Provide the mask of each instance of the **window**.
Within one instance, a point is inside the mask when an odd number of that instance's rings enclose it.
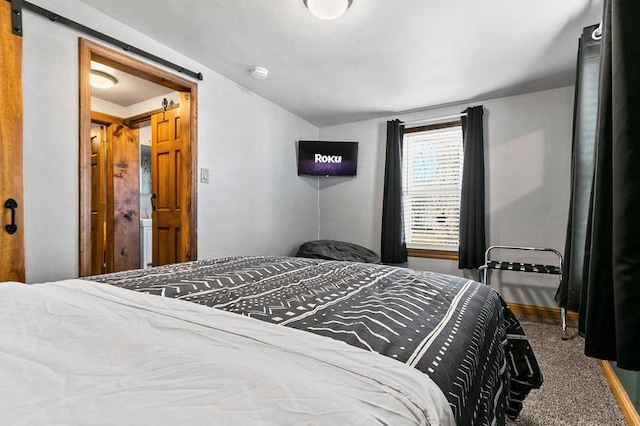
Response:
[[[403,146],[403,197],[405,236],[408,250],[411,256],[442,257],[457,260],[460,200],[463,156],[462,132],[460,120],[456,122],[406,129]]]

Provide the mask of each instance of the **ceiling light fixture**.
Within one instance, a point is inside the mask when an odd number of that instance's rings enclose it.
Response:
[[[95,88],[106,89],[113,87],[119,81],[113,76],[105,72],[97,70],[91,70],[90,81],[90,85]]]
[[[303,0],[305,5],[314,16],[320,19],[329,20],[335,19],[343,15],[351,5],[353,0]]]
[[[268,76],[268,69],[264,67],[259,66],[255,66],[250,69],[250,70],[252,77],[256,79],[266,79]]]

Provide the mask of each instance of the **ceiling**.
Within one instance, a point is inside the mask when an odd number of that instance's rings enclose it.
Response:
[[[577,44],[582,28],[600,22],[603,0],[400,0],[355,0],[345,15],[331,22],[314,18],[298,0],[80,0],[87,4],[197,61],[318,126],[325,126],[457,103],[469,102],[571,85],[574,79]],[[248,71],[254,64],[269,68],[268,80],[254,80]]]
[[[91,60],[91,69],[106,72],[117,79],[117,84],[107,89],[103,89],[91,87],[91,94],[95,97],[125,107],[133,105],[152,98],[172,93],[173,89],[168,88],[137,77],[119,70]]]

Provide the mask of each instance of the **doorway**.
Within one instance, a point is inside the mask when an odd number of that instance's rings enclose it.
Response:
[[[197,84],[105,47],[81,38],[80,47],[80,252],[79,276],[85,276],[97,273],[135,269],[141,266],[139,246],[142,224],[152,224],[153,255],[152,264],[157,265],[191,260],[197,258],[196,202],[197,150],[196,138]],[[162,108],[129,117],[120,117],[92,112],[92,92],[89,81],[93,64],[101,64],[164,87],[177,94],[177,102],[165,103]],[[146,152],[150,156],[151,170],[151,188],[147,190],[147,196],[141,195],[141,184],[146,184],[150,177],[139,173],[141,160]],[[141,149],[139,143],[142,138],[151,141],[151,147]],[[96,173],[98,163],[104,170],[103,174]],[[143,207],[148,200],[151,208],[141,207],[141,200]],[[97,139],[105,142],[100,149]]]

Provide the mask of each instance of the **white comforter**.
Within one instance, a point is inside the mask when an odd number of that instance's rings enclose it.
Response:
[[[178,300],[137,293],[106,285],[76,280],[36,285],[0,284],[0,425],[270,425],[274,424],[307,425],[441,425],[454,424],[452,412],[442,392],[426,375],[399,362],[327,338]]]

